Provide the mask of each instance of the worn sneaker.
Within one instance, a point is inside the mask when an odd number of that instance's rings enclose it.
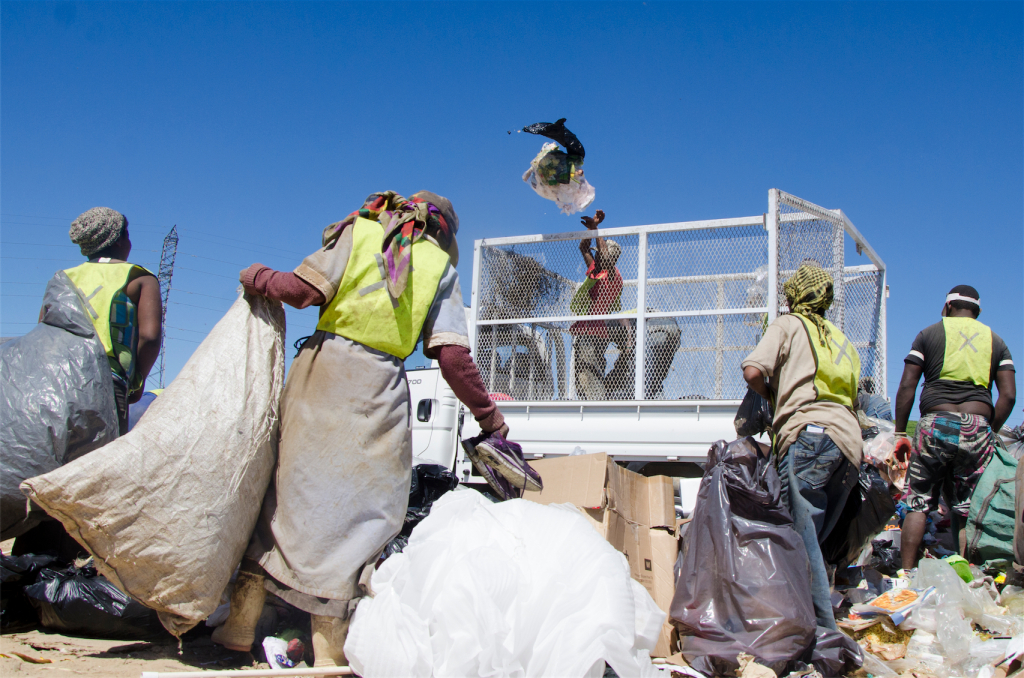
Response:
[[[476,448],[477,443],[486,438],[488,434],[483,434],[479,436],[461,441],[466,455],[473,464],[479,474],[484,478],[501,501],[522,498],[523,490],[516,488],[507,480],[488,465],[481,457]]]
[[[504,438],[500,431],[495,431],[482,439],[476,442],[476,450],[484,462],[511,483],[514,487],[527,491],[541,491],[543,487],[541,476],[526,462],[520,445]]]

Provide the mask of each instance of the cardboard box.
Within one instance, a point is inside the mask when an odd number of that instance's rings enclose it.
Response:
[[[678,549],[672,479],[664,476],[645,477],[621,467],[603,453],[530,461],[531,465],[542,475],[544,488],[540,493],[527,492],[523,498],[543,504],[570,503],[577,507],[596,530],[627,558],[632,578],[644,586],[659,607],[667,613],[674,593],[673,571]],[[671,641],[674,629],[667,621],[652,657],[667,657],[674,652]]]

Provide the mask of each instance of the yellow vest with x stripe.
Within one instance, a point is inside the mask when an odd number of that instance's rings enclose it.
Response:
[[[794,313],[804,324],[815,358],[816,368],[814,384],[818,400],[834,402],[853,410],[856,397],[860,372],[860,362],[859,355],[854,346],[836,326],[829,321],[825,320],[831,334],[828,346],[822,347],[817,327],[801,314]]]
[[[149,274],[145,268],[129,263],[103,263],[89,262],[64,271],[79,292],[86,311],[96,330],[106,352],[113,372],[127,381],[132,391],[141,387],[142,375],[136,373],[136,364],[138,340],[138,322],[136,305],[129,299],[125,291],[135,268]]]
[[[992,350],[992,333],[990,328],[973,318],[967,317],[947,317],[942,320],[945,333],[945,345],[943,365],[939,376],[940,380],[967,382],[985,388],[989,387],[991,372]]]

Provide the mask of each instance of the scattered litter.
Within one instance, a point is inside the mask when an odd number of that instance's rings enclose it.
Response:
[[[756,662],[755,658],[751,655],[745,652],[741,652],[736,659],[739,666],[735,673],[738,678],[776,678],[776,672],[771,669]]]
[[[34,664],[44,664],[53,663],[52,659],[41,657],[35,657],[22,653],[14,651],[11,651],[11,654],[27,662]]]
[[[267,662],[273,669],[288,669],[297,667],[302,661],[305,651],[305,647],[301,640],[296,638],[289,641],[272,636],[266,636],[262,644]]]

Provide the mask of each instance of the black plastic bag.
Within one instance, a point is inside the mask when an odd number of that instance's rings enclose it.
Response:
[[[850,637],[841,632],[818,626],[816,630],[815,637],[815,645],[810,657],[810,661],[818,672],[825,676],[843,676],[853,672],[862,665],[863,659],[859,645]]]
[[[802,539],[794,529],[791,515],[780,499],[780,480],[774,466],[750,437],[727,443],[719,441],[712,446],[684,546],[683,561],[669,614],[680,631],[682,652],[690,666],[706,674],[731,674],[738,666],[736,659],[739,652],[747,652],[780,675],[791,664],[809,655],[814,645],[817,624],[809,587],[810,565]]]
[[[860,470],[858,483],[849,494],[846,504],[832,531],[821,546],[822,554],[825,562],[841,568],[856,560],[861,551],[868,542],[881,531],[889,520],[896,512],[896,504],[889,492],[888,482],[883,479],[875,467],[867,463],[862,463]]]
[[[902,567],[902,562],[901,551],[897,548],[889,541],[879,539],[871,542],[873,554],[867,565],[868,568],[876,570],[878,573],[889,576],[895,576]]]
[[[147,637],[161,633],[162,627],[155,612],[129,597],[96,571],[95,567],[88,565],[84,567],[72,566],[60,571],[44,569],[39,572],[36,583],[25,588],[25,592],[36,609],[41,623],[46,628],[65,633],[115,639],[134,639]]]
[[[548,123],[544,122],[536,123],[524,127],[522,131],[543,136],[550,139],[560,144],[565,148],[568,155],[573,155],[578,156],[582,160],[585,156],[585,151],[582,144],[575,135],[564,126],[566,119],[562,118],[553,123]]]
[[[19,556],[0,555],[0,628],[5,632],[15,632],[24,628],[35,626],[37,619],[32,606],[23,591],[24,587],[35,582],[38,572],[56,559],[52,556],[28,554]]]
[[[749,388],[737,411],[734,421],[734,426],[739,437],[756,436],[771,428],[773,420],[773,413],[770,403],[764,398]]]
[[[413,528],[429,514],[431,506],[438,498],[458,485],[458,478],[444,466],[433,464],[422,464],[414,467],[412,472],[408,507],[402,529],[386,546],[381,556],[381,560],[401,551],[406,547]]]

